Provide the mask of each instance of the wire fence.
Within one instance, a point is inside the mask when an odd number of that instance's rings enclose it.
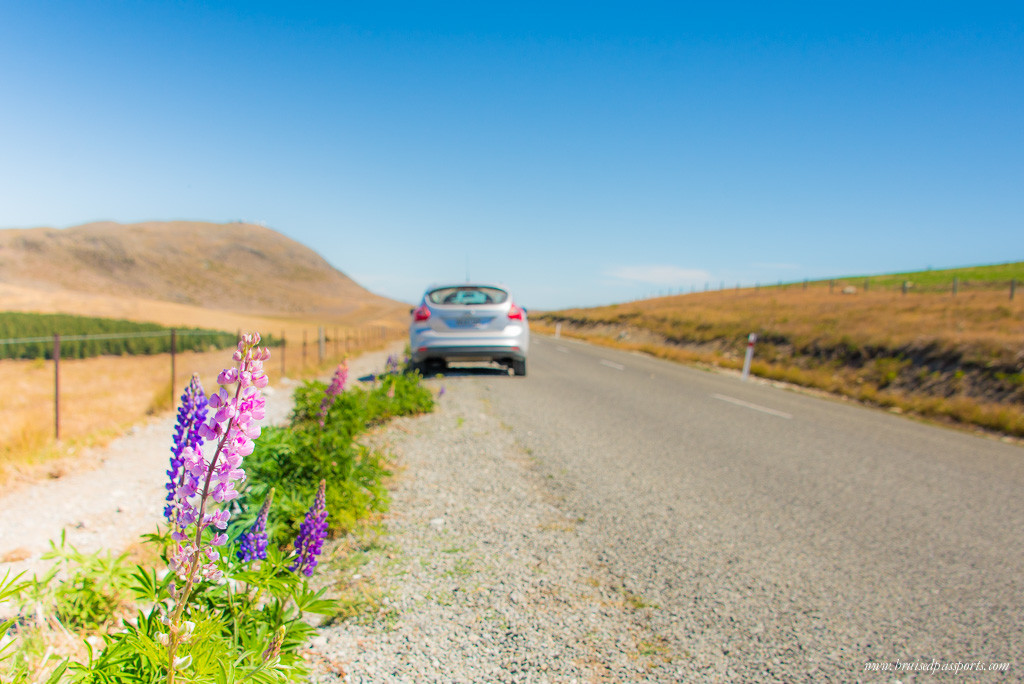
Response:
[[[776,291],[793,290],[819,290],[826,287],[830,293],[849,294],[860,292],[898,292],[904,295],[945,293],[955,297],[959,294],[974,292],[1005,292],[1011,302],[1023,284],[1020,278],[1008,278],[999,280],[959,277],[930,278],[926,272],[914,280],[898,276],[879,276],[859,278],[848,278],[812,281],[808,280],[791,282],[781,281],[775,283],[729,284],[725,281],[715,282],[707,281],[701,286],[694,284],[688,287],[671,288],[648,292],[632,301],[662,297],[711,292],[723,292],[732,291],[745,293],[765,289]]]
[[[235,343],[240,337],[240,332],[233,335],[216,331],[173,329],[118,333],[106,333],[38,336],[0,339],[0,348],[12,345],[34,345],[35,355],[27,358],[45,359],[53,362],[53,435],[58,441],[61,436],[61,371],[62,347],[66,352],[68,343],[84,343],[115,340],[160,339],[168,341],[165,352],[141,351],[135,353],[97,354],[104,356],[168,356],[170,371],[170,405],[175,406],[177,390],[177,355],[184,350],[196,350],[194,345],[188,345],[183,349],[180,343],[183,337],[204,338],[217,338],[232,337]],[[285,377],[290,367],[297,366],[296,373],[303,373],[315,357],[318,367],[330,356],[340,358],[351,352],[370,348],[398,338],[400,333],[384,325],[367,325],[358,327],[319,326],[310,334],[309,330],[302,330],[301,341],[290,341],[286,333],[282,332],[279,337],[269,337],[264,342],[275,349],[281,375]],[[71,358],[81,358],[81,353],[75,353]],[[222,349],[226,344],[211,345]]]

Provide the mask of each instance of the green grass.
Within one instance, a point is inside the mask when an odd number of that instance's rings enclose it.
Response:
[[[959,280],[959,286],[965,288],[1008,289],[1011,280],[1016,280],[1019,289],[1024,283],[1024,262],[1013,262],[1004,264],[921,271],[867,276],[852,276],[836,279],[837,283],[860,285],[867,279],[870,288],[893,289],[901,289],[904,282],[911,282],[914,290],[921,291],[951,290],[955,278]]]

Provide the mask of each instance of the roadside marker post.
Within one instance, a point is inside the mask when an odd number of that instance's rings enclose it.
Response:
[[[555,337],[556,339],[560,338],[561,334],[561,327],[562,325],[559,321],[557,324],[556,322],[555,333]]]
[[[749,333],[744,363],[742,373],[742,381],[747,381],[749,374],[754,348],[757,337],[756,333]]]

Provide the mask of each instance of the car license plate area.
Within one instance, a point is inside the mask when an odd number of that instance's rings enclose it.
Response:
[[[485,328],[493,319],[493,317],[484,318],[480,318],[472,316],[464,316],[447,321],[450,327],[458,329],[478,329]]]

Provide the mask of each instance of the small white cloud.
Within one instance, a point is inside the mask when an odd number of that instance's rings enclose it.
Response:
[[[647,266],[623,266],[608,270],[605,274],[618,279],[659,286],[679,286],[703,283],[711,279],[710,273],[700,269],[685,269],[674,266],[658,265],[651,265]]]

